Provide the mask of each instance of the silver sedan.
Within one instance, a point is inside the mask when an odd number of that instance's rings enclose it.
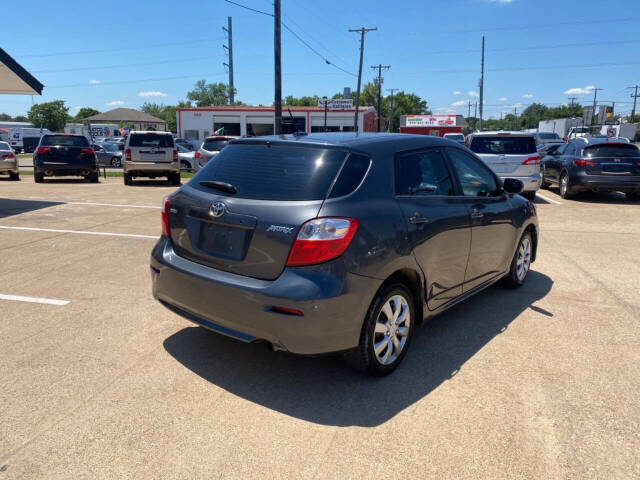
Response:
[[[92,146],[95,152],[98,165],[103,166],[111,166],[117,168],[122,167],[122,160],[123,152],[119,150],[118,146],[115,143],[106,142],[102,143],[97,143]]]

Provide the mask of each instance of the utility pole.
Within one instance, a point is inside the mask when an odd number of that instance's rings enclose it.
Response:
[[[472,102],[469,99],[468,104],[468,114],[467,118],[471,119],[470,118],[470,114]]]
[[[371,28],[367,28],[363,27],[359,29],[349,29],[349,32],[361,32],[360,51],[360,56],[358,76],[356,98],[355,112],[354,125],[354,132],[358,133],[358,118],[359,112],[360,92],[361,86],[362,66],[363,62],[364,42],[364,38],[366,33],[370,31],[376,31],[378,27]],[[275,0],[278,1],[278,5],[280,0]]]
[[[391,69],[390,65],[384,66],[380,64],[376,66],[371,66],[372,69],[378,69],[378,75],[374,82],[378,87],[377,113],[377,132],[380,132],[381,103],[381,86],[383,82],[383,77],[382,79],[381,73],[382,69]]]
[[[481,66],[481,76],[479,84],[479,113],[480,117],[479,122],[479,129],[482,130],[483,110],[483,101],[484,79],[484,62],[485,42],[485,38],[483,34],[482,39],[482,43]]]
[[[327,116],[328,104],[328,100],[326,96],[323,96],[322,98],[324,105],[324,131],[326,134],[327,130]]]
[[[636,108],[636,103],[638,96],[639,98],[638,90],[640,87],[639,85],[635,85],[631,87],[627,87],[630,89],[634,89],[634,93],[630,95],[634,100],[633,101],[633,107],[631,117],[631,122],[634,122],[635,118]]]
[[[474,102],[474,126],[474,130],[477,130],[477,113],[478,101]]]
[[[394,106],[393,101],[393,97],[394,91],[399,90],[397,89],[388,89],[386,90],[390,92],[391,99],[390,97],[390,111],[389,116],[388,129],[389,133],[392,133],[393,129],[393,118],[394,120],[393,113]]]
[[[514,106],[514,115],[515,117],[514,121],[515,125],[514,126],[514,131],[518,130],[517,129],[517,106]]]
[[[575,100],[577,100],[577,97],[568,97],[568,99],[570,102],[570,107],[573,108],[575,107]]]
[[[229,74],[229,104],[232,105],[234,104],[234,89],[233,66],[233,57],[232,34],[232,17],[228,15],[228,24],[227,28],[223,27],[221,28],[228,34],[228,45],[223,45],[227,52],[228,56],[228,63],[222,63],[228,68]]]
[[[592,119],[591,124],[593,124],[595,119],[596,119],[596,115],[597,95],[597,91],[602,90],[604,89],[600,88],[594,87],[594,97],[593,104]]]
[[[281,80],[281,4],[280,0],[274,0],[274,74],[275,81],[274,90],[274,132],[276,135],[280,135],[282,131],[282,108],[281,89],[282,85]]]

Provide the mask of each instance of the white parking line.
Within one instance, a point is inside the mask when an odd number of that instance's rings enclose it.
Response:
[[[541,199],[546,201],[557,205],[561,205],[562,203],[560,202],[544,196],[539,193],[536,193],[536,196],[540,197]]]
[[[55,305],[60,306],[66,305],[70,301],[57,299],[43,298],[31,297],[14,295],[0,294],[0,300],[8,300],[24,302]]]
[[[0,225],[0,229],[19,230],[48,232],[59,233],[84,234],[87,235],[110,236],[128,237],[137,238],[154,239],[154,240],[158,239],[158,236],[144,235],[138,234],[116,233],[107,232],[87,231],[64,230],[56,229],[39,228],[27,227],[5,226]]]

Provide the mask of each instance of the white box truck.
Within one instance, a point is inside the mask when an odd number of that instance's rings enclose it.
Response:
[[[543,121],[539,121],[538,132],[543,132],[556,133],[562,138],[566,138],[569,132],[572,127],[577,127],[582,126],[582,119],[583,118],[579,117],[574,118],[562,118],[550,120]]]
[[[35,137],[40,138],[42,134],[53,133],[47,129],[34,128],[26,127],[15,127],[9,129],[8,134],[9,142],[12,148],[18,153],[22,152],[24,148],[23,139],[25,137]]]
[[[629,139],[633,143],[635,140],[636,133],[639,125],[638,123],[623,123],[625,124],[613,125],[603,125],[600,132],[601,135],[606,135],[610,137],[621,137]]]

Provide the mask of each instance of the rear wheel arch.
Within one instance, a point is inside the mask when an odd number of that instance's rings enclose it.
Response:
[[[412,294],[414,303],[414,309],[416,317],[416,324],[422,323],[423,319],[424,290],[423,285],[424,284],[422,276],[416,270],[409,268],[403,268],[396,271],[386,278],[376,293],[374,300],[378,294],[388,286],[392,284],[400,283],[406,286]]]

